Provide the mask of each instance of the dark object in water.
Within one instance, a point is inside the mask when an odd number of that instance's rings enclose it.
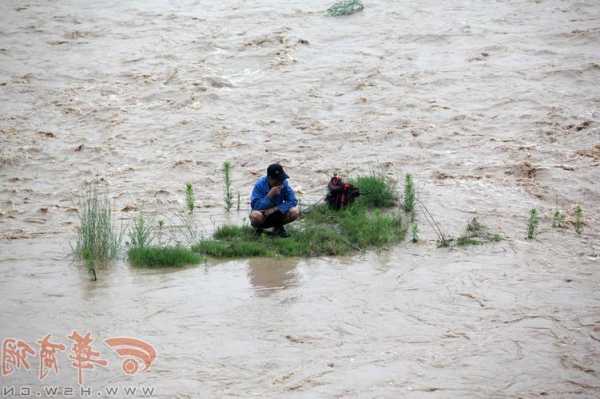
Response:
[[[338,175],[332,177],[328,185],[328,193],[326,197],[326,201],[332,209],[337,209],[344,208],[351,204],[360,194],[359,189],[348,183],[344,183]]]
[[[343,16],[352,14],[356,12],[364,10],[364,6],[360,0],[343,0],[334,4],[329,8],[327,10],[327,15],[332,16]]]

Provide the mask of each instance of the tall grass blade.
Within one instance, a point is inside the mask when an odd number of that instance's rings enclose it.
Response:
[[[101,195],[95,185],[91,185],[86,190],[79,203],[79,222],[80,222],[74,247],[74,253],[78,258],[82,259],[95,278],[95,264],[106,262],[116,257],[120,248],[122,235],[116,232],[113,225],[111,205],[109,200],[106,195]]]
[[[233,203],[233,198],[231,186],[231,173],[232,165],[228,160],[223,163],[224,183],[224,202],[226,211],[228,212],[231,210]]]

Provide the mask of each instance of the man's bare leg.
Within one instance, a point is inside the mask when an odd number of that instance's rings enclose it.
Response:
[[[293,207],[288,210],[284,217],[283,224],[287,224],[292,222],[298,219],[300,215],[300,211],[298,207]]]
[[[256,228],[261,228],[261,227],[264,223],[266,218],[264,214],[260,211],[254,210],[250,212],[249,218],[252,226]]]

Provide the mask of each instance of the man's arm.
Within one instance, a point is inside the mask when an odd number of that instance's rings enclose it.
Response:
[[[267,209],[273,207],[274,204],[270,197],[268,197],[268,191],[265,191],[264,188],[260,187],[260,184],[255,184],[251,196],[251,208],[254,210],[262,210]]]
[[[297,206],[298,202],[296,198],[294,190],[290,186],[286,181],[282,189],[283,198],[285,199],[283,203],[279,204],[277,207],[284,215],[293,207]]]

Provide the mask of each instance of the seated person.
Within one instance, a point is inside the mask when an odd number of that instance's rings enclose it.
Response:
[[[294,192],[287,182],[288,176],[284,171],[281,165],[277,164],[271,164],[267,169],[267,175],[260,178],[256,182],[252,191],[250,200],[251,206],[250,220],[253,227],[257,228],[257,233],[261,233],[263,228],[274,227],[274,233],[282,237],[289,236],[283,226],[297,219],[300,213],[297,204],[297,200]]]

